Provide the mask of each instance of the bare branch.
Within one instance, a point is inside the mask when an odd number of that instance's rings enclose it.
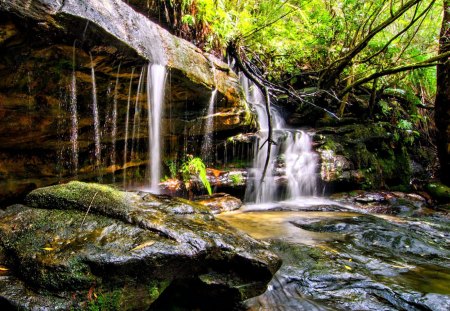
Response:
[[[339,97],[341,97],[354,88],[365,83],[377,78],[388,75],[394,74],[405,71],[411,70],[428,67],[436,66],[439,60],[446,58],[450,56],[450,52],[446,52],[438,55],[422,62],[395,67],[386,69],[382,71],[374,73],[368,76],[358,80],[344,89],[344,90],[339,93]]]

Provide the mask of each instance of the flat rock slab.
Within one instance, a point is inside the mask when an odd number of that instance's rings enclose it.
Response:
[[[227,309],[248,298],[263,293],[267,284],[280,265],[280,260],[261,243],[231,228],[220,220],[216,220],[205,207],[185,200],[153,196],[145,193],[122,192],[107,186],[77,182],[37,189],[29,194],[24,205],[14,205],[2,212],[0,220],[1,264],[9,273],[0,278],[0,299],[14,307],[29,309],[45,307],[54,308],[86,307],[98,303],[101,297],[121,309],[144,310],[154,303],[161,306],[186,304],[203,309],[211,308]],[[176,297],[180,297],[180,290],[189,301],[177,301]],[[20,300],[13,292],[26,292]],[[11,292],[12,284],[18,289]]]

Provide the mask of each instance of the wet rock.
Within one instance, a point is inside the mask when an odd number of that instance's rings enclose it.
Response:
[[[350,204],[361,211],[379,214],[385,214],[409,216],[427,213],[427,209],[429,208],[428,200],[422,195],[414,193],[393,192],[385,191],[373,192],[360,190],[351,192],[333,194],[331,198],[340,202]]]
[[[431,183],[426,186],[427,191],[429,192],[431,196],[437,200],[442,203],[450,203],[450,187],[440,183]]]
[[[440,219],[440,223],[427,228],[422,222],[404,219],[393,222],[368,215],[361,215],[357,217],[344,217],[333,219],[307,219],[291,222],[305,230],[316,232],[331,232],[340,234],[344,239],[336,239],[311,246],[286,241],[283,237],[270,241],[271,249],[283,259],[283,265],[269,284],[269,290],[262,295],[245,301],[249,310],[259,309],[314,310],[447,310],[450,303],[450,292],[447,285],[450,277],[448,226],[448,220]]]
[[[361,124],[359,120],[354,119],[350,124],[340,124],[340,123],[317,128],[314,138],[316,149],[321,159],[320,171],[321,179],[328,188],[334,191],[347,191],[357,189],[394,189],[408,192],[413,186],[419,187],[421,183],[429,177],[426,171],[434,160],[431,150],[425,146],[420,147],[416,146],[412,147],[406,144],[402,140],[396,141],[392,134],[395,130],[390,123],[380,122],[368,124]]]
[[[212,216],[204,206],[184,200],[169,201],[167,197],[150,195],[143,193],[122,192],[103,185],[72,182],[68,184],[36,189],[27,196],[25,205],[11,206],[0,214],[0,240],[5,256],[3,264],[11,271],[11,276],[0,278],[0,297],[5,303],[27,309],[40,308],[61,309],[87,307],[98,302],[95,297],[106,297],[115,304],[113,309],[130,310],[143,310],[154,304],[168,308],[170,304],[183,306],[192,305],[199,308],[214,307],[214,309],[227,310],[242,300],[263,293],[267,284],[280,265],[280,260],[261,243],[247,236],[237,233],[226,224]],[[12,287],[26,294],[20,299],[10,291]],[[184,301],[176,301],[177,294],[190,299]]]
[[[210,196],[205,196],[197,198],[195,201],[201,204],[210,208],[211,212],[215,214],[219,214],[219,213],[231,211],[239,209],[243,204],[241,200],[237,198],[224,193],[217,193]]]

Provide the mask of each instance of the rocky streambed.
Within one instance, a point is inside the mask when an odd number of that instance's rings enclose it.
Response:
[[[400,193],[378,193],[356,192],[335,196],[333,201],[313,198],[255,206],[247,206],[237,212],[222,214],[220,218],[251,235],[270,244],[270,249],[283,259],[283,265],[269,284],[269,288],[263,295],[246,300],[246,309],[251,310],[450,310],[450,220],[447,210],[430,209],[425,199],[417,195],[408,195]]]

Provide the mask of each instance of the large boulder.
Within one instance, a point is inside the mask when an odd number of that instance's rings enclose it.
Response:
[[[0,305],[26,309],[48,308],[53,310],[85,307],[108,303],[113,309],[128,310],[145,310],[150,306],[161,309],[177,306],[191,308],[228,310],[243,300],[264,293],[267,284],[280,266],[280,260],[261,243],[244,234],[238,233],[223,222],[214,218],[207,208],[185,200],[154,196],[144,193],[123,192],[103,185],[72,182],[67,184],[36,189],[27,196],[26,205],[14,205],[2,212],[0,220],[1,260],[2,271],[8,271],[0,280]]]

